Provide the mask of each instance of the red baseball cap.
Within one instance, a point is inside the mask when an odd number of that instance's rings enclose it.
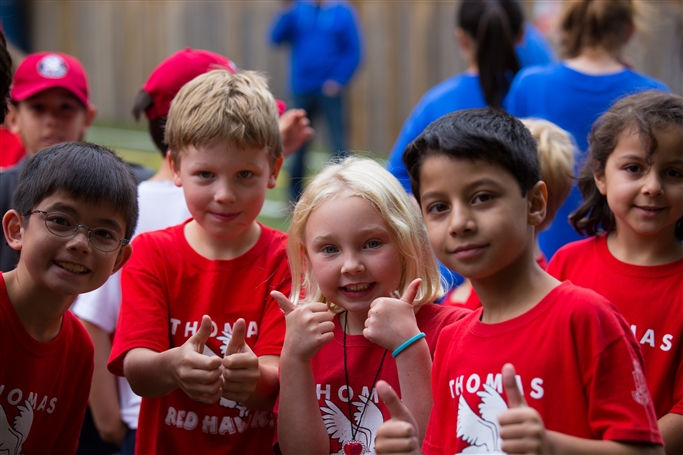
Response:
[[[153,101],[152,105],[145,109],[146,116],[151,120],[168,115],[171,102],[181,88],[196,77],[213,69],[224,69],[236,74],[238,70],[233,62],[221,55],[205,50],[186,48],[172,55],[158,65],[151,74],[144,86],[143,90],[149,94]]]
[[[42,52],[29,55],[21,62],[14,76],[13,84],[10,96],[13,101],[20,102],[44,90],[56,87],[64,88],[74,94],[86,107],[90,106],[88,94],[88,81],[87,74],[83,66],[76,58],[66,54],[54,52]]]

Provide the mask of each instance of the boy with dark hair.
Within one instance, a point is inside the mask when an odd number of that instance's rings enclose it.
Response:
[[[175,185],[182,187],[192,218],[168,229],[140,234],[134,241],[136,254],[122,273],[122,295],[121,312],[109,364],[109,371],[127,378],[134,392],[142,396],[135,453],[270,453],[274,434],[273,406],[279,385],[277,365],[284,338],[284,315],[269,293],[275,289],[288,294],[292,282],[286,258],[286,236],[255,221],[264,203],[267,189],[274,187],[283,160],[277,108],[263,78],[249,71],[233,74],[224,69],[207,72],[182,87],[171,104],[164,138],[170,149],[167,157]]]
[[[449,268],[470,279],[483,307],[441,333],[434,360],[432,382],[434,405],[422,450],[428,454],[490,452],[523,453],[662,453],[662,442],[644,376],[640,352],[625,320],[608,301],[592,291],[557,281],[540,268],[535,259],[534,229],[544,220],[547,192],[541,177],[535,140],[520,121],[503,112],[490,109],[475,109],[448,114],[433,123],[406,150],[404,159],[411,178],[411,184],[422,211],[435,255]],[[399,442],[419,450],[410,419],[383,383],[378,389],[397,414],[378,434],[377,453],[391,453]]]
[[[5,365],[0,371],[0,449],[15,453],[75,453],[87,402],[93,368],[93,346],[84,328],[68,310],[78,294],[98,288],[127,261],[132,252],[127,240],[134,234],[138,213],[135,176],[122,160],[108,149],[88,143],[62,143],[45,149],[27,160],[13,199],[13,209],[4,214],[2,221],[5,238],[10,247],[22,251],[16,269],[0,275],[0,364]]]

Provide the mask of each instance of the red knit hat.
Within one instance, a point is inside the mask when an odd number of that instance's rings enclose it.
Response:
[[[145,109],[146,116],[151,120],[168,115],[171,102],[181,88],[196,77],[213,69],[225,69],[235,74],[238,70],[234,63],[225,57],[209,51],[186,48],[175,53],[159,64],[151,74],[144,86],[143,90],[149,94],[153,102],[151,106]]]
[[[13,101],[20,102],[44,90],[56,87],[64,88],[74,94],[86,107],[90,107],[88,92],[88,81],[87,74],[83,66],[76,58],[66,54],[54,52],[43,52],[28,55],[20,64],[14,76],[13,85],[10,96]]]

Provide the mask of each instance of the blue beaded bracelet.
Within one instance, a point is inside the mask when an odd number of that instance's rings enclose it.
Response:
[[[406,341],[398,347],[392,352],[392,357],[396,357],[404,350],[415,342],[426,336],[424,332],[422,332],[412,337]]]

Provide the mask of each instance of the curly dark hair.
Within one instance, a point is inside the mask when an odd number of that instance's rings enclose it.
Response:
[[[655,132],[669,127],[683,128],[683,97],[658,91],[647,91],[621,99],[616,103],[594,123],[589,138],[588,158],[579,175],[578,186],[585,201],[570,217],[570,223],[581,235],[592,236],[604,231],[609,232],[616,230],[615,217],[608,205],[606,197],[599,192],[594,179],[594,174],[603,172],[608,158],[617,145],[620,134],[630,128],[638,132],[642,144],[646,151],[648,162],[657,149],[658,144]],[[676,238],[683,241],[683,217],[677,221],[675,232]]]

